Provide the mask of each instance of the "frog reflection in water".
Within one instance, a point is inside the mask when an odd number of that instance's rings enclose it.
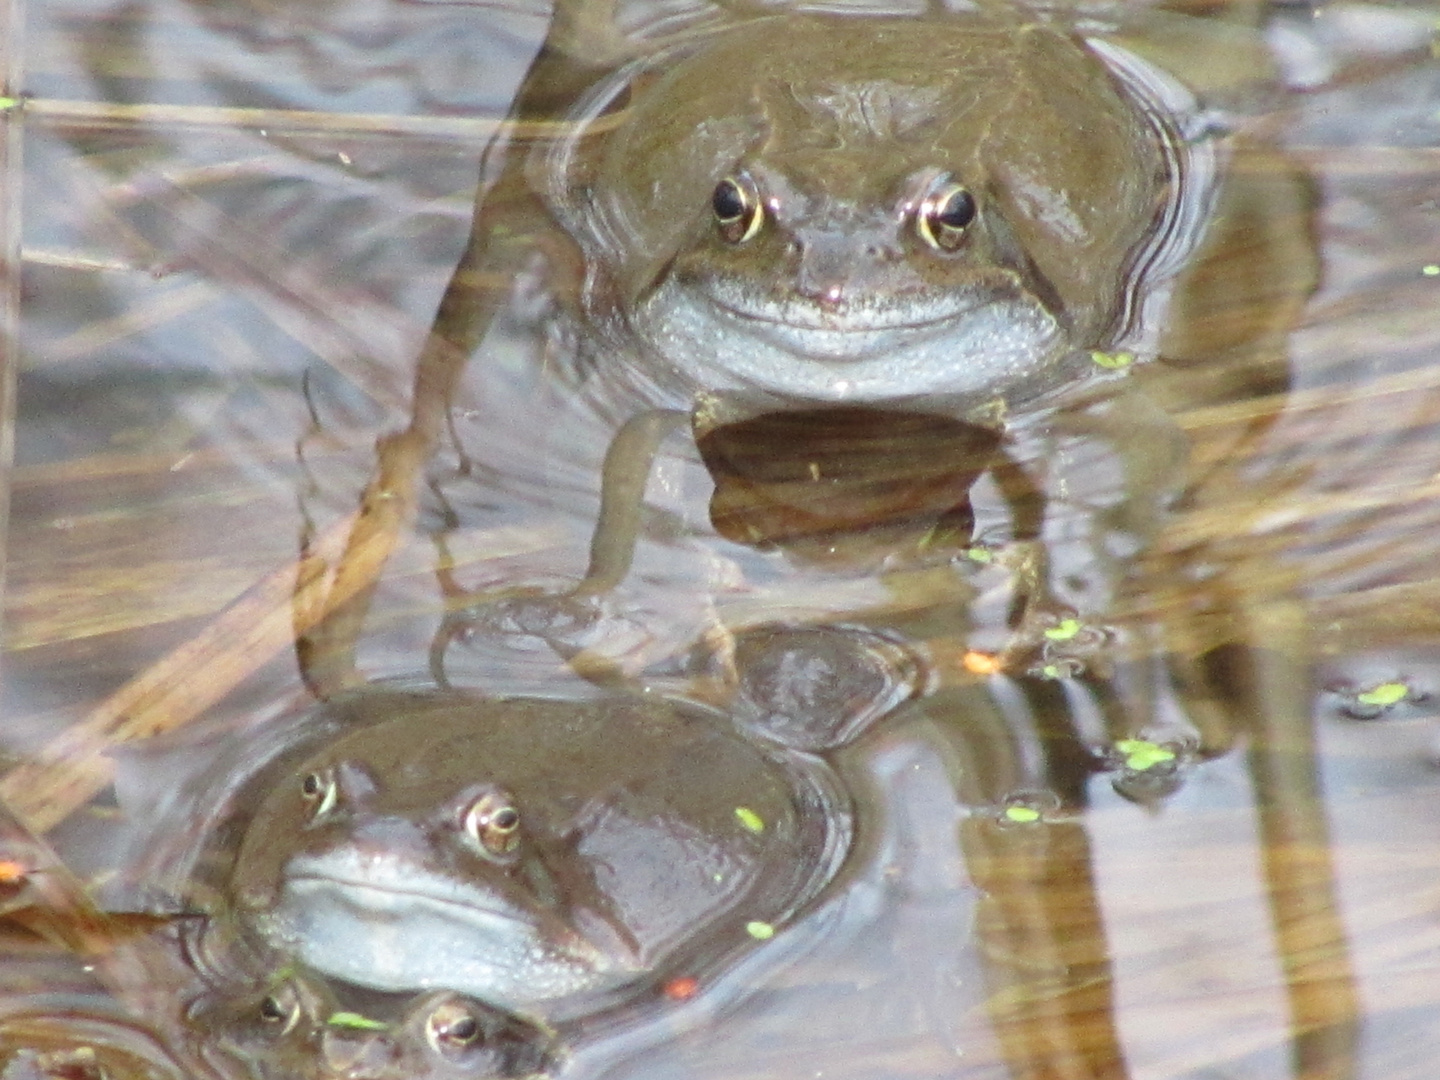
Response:
[[[624,998],[637,982],[657,980],[679,963],[693,975],[751,944],[747,923],[781,926],[831,878],[849,843],[848,804],[826,766],[806,754],[775,755],[742,737],[721,715],[703,707],[635,695],[585,703],[522,699],[487,701],[463,694],[371,690],[325,705],[300,746],[275,758],[244,783],[230,827],[244,831],[228,884],[239,931],[264,950],[278,950],[333,978],[382,991],[452,990],[502,1008],[560,1020]]]

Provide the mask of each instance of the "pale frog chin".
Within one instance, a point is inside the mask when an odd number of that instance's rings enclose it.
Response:
[[[959,396],[986,392],[998,385],[1023,386],[1029,379],[1042,375],[1065,349],[1065,338],[1056,320],[1033,303],[1007,299],[988,302],[957,318],[912,323],[829,329],[757,319],[714,304],[679,286],[662,285],[636,312],[632,325],[658,355],[696,391],[746,391],[831,404],[846,403],[867,404],[927,396]]]
[[[439,875],[399,858],[370,855],[343,848],[320,857],[302,856],[290,862],[277,906],[265,922],[267,934],[322,974],[382,991],[440,988],[466,993],[502,1007],[520,1008],[614,985],[619,975],[605,953],[578,936],[563,942],[546,941],[535,921],[491,892]]]

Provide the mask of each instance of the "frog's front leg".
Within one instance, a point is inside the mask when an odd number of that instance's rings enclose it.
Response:
[[[609,595],[624,581],[633,563],[640,530],[645,492],[659,447],[670,434],[690,421],[687,413],[676,410],[649,410],[629,419],[611,441],[601,470],[601,507],[591,541],[589,562],[583,577],[570,588],[557,591],[531,586],[505,586],[463,594],[454,601],[464,605],[447,616],[431,645],[431,669],[438,682],[445,685],[444,654],[454,641],[481,633],[501,637],[523,636],[542,640],[583,677],[602,684],[624,680],[620,667],[596,646],[604,639],[633,636],[634,626],[608,608]]]
[[[602,469],[601,507],[590,548],[590,560],[585,575],[568,595],[575,597],[594,597],[610,592],[623,580],[630,570],[639,533],[644,494],[660,444],[672,433],[689,421],[689,414],[678,410],[651,410],[633,417],[624,424],[609,446]]]

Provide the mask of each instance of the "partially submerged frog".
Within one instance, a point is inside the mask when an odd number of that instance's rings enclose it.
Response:
[[[1085,375],[1091,351],[1154,350],[1150,294],[1167,286],[1198,239],[1197,219],[1214,176],[1210,156],[1187,147],[1179,129],[1194,102],[1171,79],[1119,48],[1093,45],[1061,29],[1011,11],[914,16],[799,14],[746,20],[697,44],[686,41],[628,66],[590,95],[578,114],[587,123],[631,94],[622,122],[606,135],[566,140],[532,166],[532,179],[587,258],[584,310],[603,344],[593,355],[596,380],[621,383],[631,400],[688,409],[698,394],[738,394],[756,407],[923,401],[936,411],[990,416]]]
[[[608,1007],[677,970],[696,977],[754,944],[749,923],[781,928],[831,880],[850,843],[849,807],[830,770],[817,758],[753,743],[711,708],[636,693],[583,702],[531,699],[488,700],[464,693],[370,688],[326,704],[301,727],[300,741],[247,774],[236,790],[197,872],[221,892],[207,951],[224,953],[227,935],[239,934],[233,953],[289,957],[324,976],[380,991],[449,990],[507,1010],[560,1020]]]
[[[402,995],[363,994],[351,990],[342,1001],[337,992],[348,988],[296,971],[286,971],[257,986],[213,988],[190,1012],[188,1041],[201,1043],[200,1054],[226,1076],[239,1067],[253,1080],[461,1080],[465,1078],[515,1078],[547,1075],[562,1058],[555,1032],[449,990]]]
[[[701,27],[603,52],[560,38],[603,19],[562,2],[548,42],[515,107],[520,121],[553,84],[591,82],[565,114],[576,128],[567,139],[512,149],[479,202],[469,250],[441,307],[427,363],[442,371],[477,348],[500,300],[475,282],[529,274],[539,260],[553,270],[578,396],[618,428],[603,468],[601,511],[586,572],[572,596],[605,594],[629,574],[650,465],[664,438],[687,421],[696,437],[776,412],[857,418],[862,427],[880,409],[942,415],[1005,438],[1001,454],[1041,473],[1052,463],[1055,440],[1076,429],[1112,440],[1137,510],[1122,527],[1147,531],[1179,482],[1185,441],[1168,417],[1094,360],[1096,354],[1142,367],[1157,354],[1167,300],[1201,241],[1218,186],[1217,156],[1194,98],[1181,84],[1121,46],[1088,40],[1059,21],[1006,5],[911,14],[801,10],[720,17]],[[1027,591],[1044,591],[1039,552],[1018,557]],[[419,388],[448,382],[422,369]],[[599,57],[600,74],[576,57]]]
[[[524,344],[577,416],[547,448],[543,433],[512,440],[530,461],[590,449],[589,420],[608,443],[589,561],[580,581],[558,598],[508,586],[455,597],[452,608],[512,605],[516,625],[585,621],[631,570],[653,458],[669,436],[687,423],[702,445],[717,431],[773,414],[831,414],[864,428],[878,411],[937,415],[995,437],[995,468],[1026,473],[1027,507],[992,506],[1003,564],[1015,570],[1011,654],[1032,653],[1042,628],[1074,610],[1096,611],[1103,588],[1076,591],[1048,566],[1046,500],[1085,487],[1086,474],[1119,477],[1079,512],[1101,523],[1088,543],[1097,553],[1143,549],[1185,480],[1187,444],[1172,407],[1283,390],[1287,374],[1280,343],[1315,279],[1301,190],[1279,169],[1229,175],[1222,168],[1228,143],[1187,86],[1091,20],[989,0],[959,12],[935,4],[905,15],[862,3],[835,10],[684,4],[627,37],[606,0],[558,0],[550,31],[487,158],[469,245],[443,298],[417,373],[412,423],[384,443],[362,521],[405,518],[418,500],[416,475],[448,428],[465,445],[470,418],[491,429],[488,331],[529,331]],[[333,689],[349,679],[362,612],[307,643],[313,683]],[[1197,59],[1190,68],[1266,70],[1262,38],[1224,39],[1220,65]],[[921,563],[969,568],[920,528]],[[1212,263],[1238,246],[1249,271],[1241,289]],[[885,538],[890,523],[844,515],[840,529]],[[829,494],[772,499],[786,517]],[[1079,464],[1064,443],[1079,438],[1101,448]],[[475,370],[480,409],[459,382],[467,364]]]

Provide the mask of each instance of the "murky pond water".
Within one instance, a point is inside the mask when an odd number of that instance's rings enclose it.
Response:
[[[655,3],[576,5],[547,35],[548,9],[511,4],[18,3],[0,12],[4,357],[14,381],[0,750],[0,1077],[470,1076],[1120,1078],[1429,1077],[1440,1060],[1440,813],[1437,441],[1440,326],[1440,6],[1345,3],[1051,4],[1039,22],[999,2],[975,12]]]

